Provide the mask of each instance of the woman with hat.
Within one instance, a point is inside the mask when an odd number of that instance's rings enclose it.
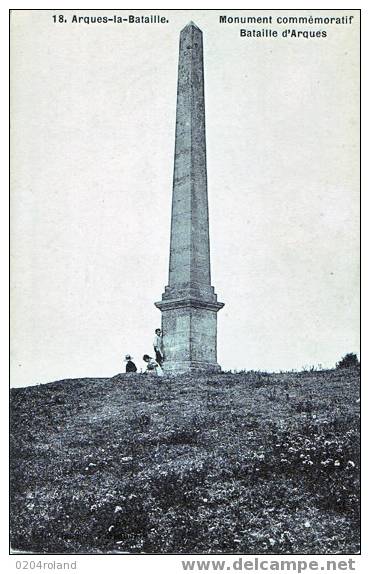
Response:
[[[133,363],[133,359],[128,353],[125,357],[126,365],[126,373],[133,372],[137,372],[137,368],[134,362]]]

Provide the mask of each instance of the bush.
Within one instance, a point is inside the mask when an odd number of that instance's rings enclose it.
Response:
[[[336,368],[339,369],[347,368],[359,365],[359,361],[356,354],[352,353],[348,353],[338,362],[336,364]]]

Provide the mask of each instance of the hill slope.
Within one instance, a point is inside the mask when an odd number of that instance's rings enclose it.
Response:
[[[17,550],[52,553],[76,552],[219,553],[267,554],[290,553],[354,553],[359,551],[359,374],[357,368],[336,371],[272,374],[254,373],[197,375],[159,378],[136,374],[108,379],[80,379],[63,381],[11,391],[11,463],[12,547]]]

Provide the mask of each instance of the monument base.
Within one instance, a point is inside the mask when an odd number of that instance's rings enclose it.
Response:
[[[223,307],[223,303],[191,299],[182,299],[163,300],[154,304],[162,311],[162,323],[164,362],[163,367],[165,372],[175,372],[179,373],[200,371],[207,372],[219,372],[221,368],[217,361],[217,311]]]
[[[221,372],[221,368],[219,364],[215,363],[211,363],[191,361],[165,361],[162,366],[164,372],[168,374],[177,373],[175,374],[203,372],[201,373],[210,372]]]

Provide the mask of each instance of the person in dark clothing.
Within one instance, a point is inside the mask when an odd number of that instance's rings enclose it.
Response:
[[[126,373],[133,372],[137,372],[137,368],[135,364],[132,359],[132,358],[128,353],[125,357],[126,365]]]

